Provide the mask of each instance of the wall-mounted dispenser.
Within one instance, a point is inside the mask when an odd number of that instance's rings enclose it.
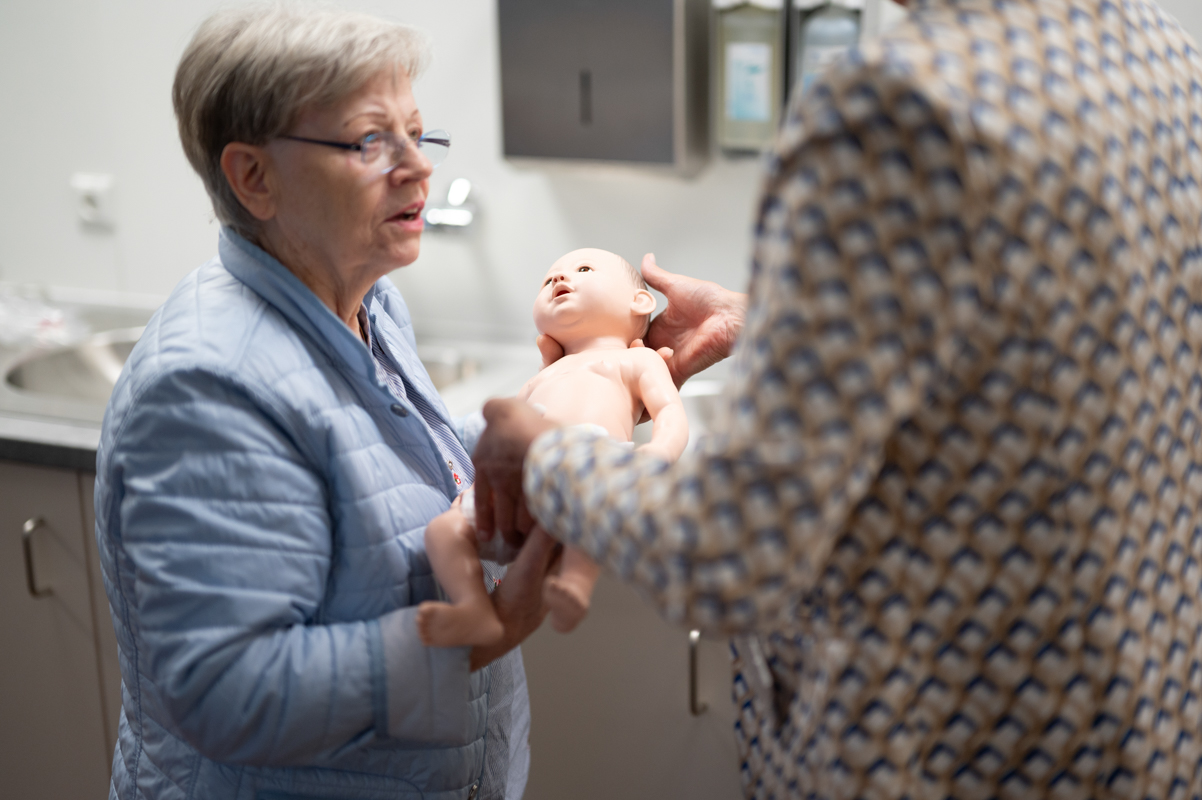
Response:
[[[864,16],[865,0],[791,0],[793,8],[789,16],[790,32],[789,87],[800,85],[805,89],[819,76],[822,70],[860,42],[864,31]],[[874,0],[873,5],[879,5],[879,0]]]
[[[707,135],[709,0],[498,0],[504,153],[507,157],[537,159],[580,159],[663,167],[686,173],[697,171],[708,151]]]
[[[781,19],[784,0],[714,0],[716,18],[713,54],[714,58],[713,75],[717,87],[714,120],[719,145],[725,150],[759,152],[771,144],[779,125],[784,97],[783,73],[784,47]]]

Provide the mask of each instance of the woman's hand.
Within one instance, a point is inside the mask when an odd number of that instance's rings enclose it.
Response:
[[[743,326],[747,302],[747,295],[730,291],[717,284],[667,272],[658,266],[654,255],[649,253],[642,260],[642,273],[647,283],[666,297],[668,304],[666,310],[653,319],[645,339],[645,345],[657,350],[664,357],[673,380],[678,388],[689,378],[728,356]]]
[[[469,658],[471,672],[480,669],[516,647],[540,626],[548,611],[543,601],[543,582],[555,566],[562,548],[537,525],[530,531],[516,559],[510,564],[504,577],[492,595],[495,610],[505,630],[501,640],[493,645],[472,647]]]
[[[478,533],[486,541],[498,530],[509,544],[520,547],[524,535],[535,523],[526,508],[522,487],[522,469],[527,450],[537,436],[555,426],[522,401],[515,398],[489,400],[482,411],[488,425],[479,439],[472,458],[476,469],[475,496]]]
[[[536,345],[539,349],[542,360],[542,369],[546,367],[563,357],[564,353],[563,347],[557,340],[546,334],[540,334],[536,339]]]

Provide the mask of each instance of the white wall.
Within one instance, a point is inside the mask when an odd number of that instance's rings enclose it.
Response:
[[[0,177],[0,281],[165,294],[182,276],[214,254],[217,230],[206,195],[181,153],[170,105],[170,87],[176,63],[196,26],[220,0],[60,0],[56,2],[0,1]],[[477,229],[464,236],[426,233],[420,259],[394,276],[409,301],[419,328],[433,335],[468,334],[526,338],[534,333],[529,310],[544,270],[561,253],[580,246],[606,247],[635,260],[651,249],[664,266],[742,289],[746,280],[752,216],[760,172],[757,162],[717,159],[695,180],[595,167],[517,168],[502,159],[495,0],[359,0],[347,4],[420,27],[432,35],[435,61],[414,89],[428,127],[445,127],[455,136],[451,157],[435,174],[430,197],[439,200],[452,177],[467,176],[477,187],[482,213]],[[69,177],[78,171],[114,174],[117,227],[109,233],[86,229],[75,219]]]
[[[1202,3],[1198,0],[1159,0],[1160,5],[1167,11],[1176,17],[1181,24],[1197,39],[1202,40]]]
[[[216,229],[206,195],[180,152],[168,95],[175,65],[194,28],[221,0],[60,0],[56,2],[0,1],[0,182],[0,281],[165,294],[182,276],[214,254]],[[494,0],[356,0],[350,5],[425,28],[435,43],[435,62],[415,88],[427,125],[451,129],[456,141],[450,158],[435,175],[431,198],[439,198],[451,178],[465,175],[477,185],[483,213],[476,230],[463,237],[427,233],[419,260],[394,276],[411,304],[419,329],[434,335],[465,334],[525,338],[533,332],[528,313],[539,278],[554,257],[577,246],[606,246],[636,261],[644,251],[655,250],[662,265],[742,289],[746,280],[752,216],[759,180],[759,164],[718,158],[695,180],[593,167],[517,168],[500,157],[499,83]],[[111,234],[84,229],[75,218],[68,177],[78,171],[114,174],[118,224]],[[1162,0],[1194,34],[1202,36],[1202,1]]]

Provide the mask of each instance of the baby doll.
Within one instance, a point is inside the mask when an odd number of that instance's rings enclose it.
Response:
[[[536,298],[533,315],[537,329],[562,345],[564,355],[537,373],[522,389],[519,396],[560,425],[583,425],[630,444],[634,427],[645,410],[653,422],[652,439],[639,449],[675,462],[687,445],[688,429],[684,407],[663,359],[655,350],[631,345],[644,335],[656,303],[636,269],[618,255],[599,249],[581,249],[566,254],[552,265]],[[456,505],[430,522],[424,536],[433,571],[452,602],[424,602],[419,606],[417,622],[420,636],[427,645],[442,646],[486,645],[499,640],[504,632],[484,586],[473,514]],[[587,612],[599,568],[583,553],[569,546],[564,552],[558,574],[548,578],[543,589],[554,629],[563,633],[574,629]]]

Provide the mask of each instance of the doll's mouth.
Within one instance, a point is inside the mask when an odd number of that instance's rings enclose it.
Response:
[[[568,294],[572,292],[571,288],[562,285],[553,292],[553,299],[557,299],[562,296]]]

